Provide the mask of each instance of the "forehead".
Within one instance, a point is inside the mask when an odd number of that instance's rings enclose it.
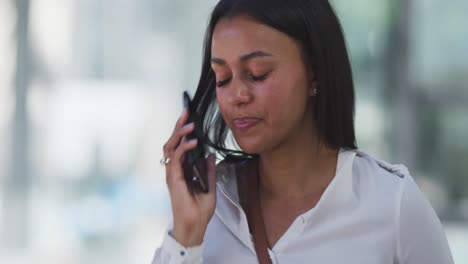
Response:
[[[283,56],[292,55],[298,48],[297,43],[287,35],[267,25],[258,22],[252,18],[247,16],[239,16],[232,18],[223,18],[216,24],[212,38],[212,57],[223,57],[236,56],[257,50],[269,52],[276,56],[285,55]]]

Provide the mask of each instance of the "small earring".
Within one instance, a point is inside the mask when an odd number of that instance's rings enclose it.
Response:
[[[317,94],[317,88],[314,88],[312,91],[311,97],[312,96],[316,96]]]

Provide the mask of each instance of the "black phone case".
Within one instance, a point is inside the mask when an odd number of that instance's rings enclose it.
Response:
[[[188,109],[189,113],[189,117],[186,123],[194,122],[195,126],[194,130],[187,136],[187,140],[196,139],[198,140],[197,146],[193,149],[185,153],[185,157],[183,163],[183,167],[184,175],[188,188],[190,192],[201,192],[208,193],[208,188],[207,171],[205,157],[205,145],[203,139],[202,121],[196,112],[196,109],[193,108],[189,94],[185,91],[183,94],[183,99],[184,107]]]

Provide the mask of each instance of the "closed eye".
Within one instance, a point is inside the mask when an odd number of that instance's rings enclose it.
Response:
[[[256,76],[252,74],[249,74],[249,78],[254,81],[264,81],[268,76],[270,72],[267,72],[267,73],[260,76]]]
[[[222,81],[216,82],[216,86],[218,87],[222,87],[223,86],[229,82],[231,78],[229,78],[227,79]]]
[[[252,81],[259,82],[266,80],[268,76],[271,72],[271,71],[259,76],[254,75],[250,73],[249,72],[248,76]],[[219,87],[221,87],[227,84],[231,79],[232,78],[228,78],[228,79],[221,81],[216,82],[216,86]]]

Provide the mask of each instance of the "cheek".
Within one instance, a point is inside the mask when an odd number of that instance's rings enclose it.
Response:
[[[225,120],[227,119],[228,108],[227,97],[226,91],[222,89],[216,88],[216,98],[217,102],[220,112],[223,117],[224,121]]]
[[[304,114],[307,98],[307,93],[304,82],[296,81],[286,78],[283,76],[278,76],[280,77],[273,78],[259,89],[258,90],[258,96],[262,101],[262,105],[266,106],[268,110],[268,120],[272,126],[279,128],[284,127],[291,122],[294,122]]]
[[[290,133],[291,129],[296,128],[298,123],[303,119],[306,111],[307,101],[307,92],[304,84],[300,82],[293,82],[282,79],[282,82],[277,82],[258,92],[263,94],[258,98],[262,98],[262,103],[268,110],[266,111],[268,116],[267,121],[268,125],[271,129],[270,132],[274,132],[275,137],[281,138]]]

